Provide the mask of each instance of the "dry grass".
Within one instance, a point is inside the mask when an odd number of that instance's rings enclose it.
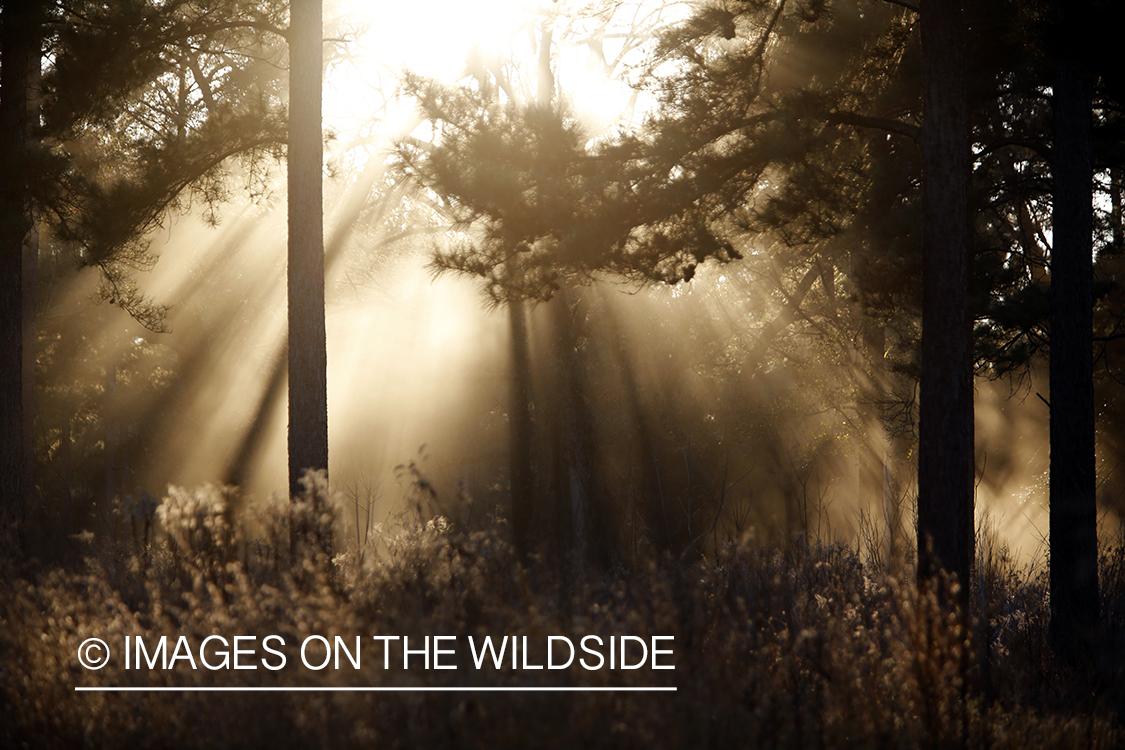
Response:
[[[1078,674],[1056,665],[1046,639],[1045,583],[1041,575],[1016,571],[1001,551],[989,546],[974,593],[978,613],[968,633],[913,587],[869,569],[852,549],[797,538],[777,550],[732,546],[690,564],[666,560],[596,575],[517,561],[498,521],[476,530],[461,529],[437,517],[372,528],[366,541],[381,552],[377,558],[353,547],[329,559],[323,540],[335,517],[323,485],[313,482],[302,503],[234,520],[227,491],[172,492],[160,505],[152,538],[119,546],[92,543],[84,570],[23,570],[10,558],[0,562],[0,747],[441,747],[926,748],[1122,747],[1125,742],[1121,662],[1110,645],[1093,670]],[[195,643],[212,634],[264,636],[275,632],[295,644],[310,635],[504,636],[674,635],[676,671],[475,670],[462,648],[456,671],[387,670],[366,652],[362,668],[314,671],[291,665],[281,671],[125,670],[118,659],[100,671],[83,670],[76,661],[77,646],[90,636],[121,644],[123,636],[186,636]],[[675,685],[676,693],[78,693],[75,685],[229,685],[280,686]],[[1125,558],[1117,547],[1104,558],[1105,613],[1113,631],[1122,625]]]

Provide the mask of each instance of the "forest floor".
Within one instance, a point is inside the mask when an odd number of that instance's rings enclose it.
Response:
[[[328,557],[321,535],[333,519],[311,502],[249,522],[232,523],[216,491],[200,491],[164,501],[160,534],[129,544],[92,541],[81,565],[50,568],[0,559],[0,747],[224,747],[579,748],[833,747],[1114,748],[1125,746],[1125,671],[1119,644],[1107,635],[1082,664],[1061,664],[1049,646],[1046,574],[1017,568],[1003,551],[986,544],[978,556],[971,624],[966,628],[909,582],[872,567],[855,548],[798,537],[771,548],[731,545],[693,560],[656,559],[597,572],[537,559],[521,563],[503,538],[505,524],[463,530],[439,517],[375,529],[381,549],[377,558],[350,550]],[[1117,545],[1102,555],[1102,612],[1108,634],[1125,632],[1125,552]],[[497,666],[483,648],[487,636],[497,645],[514,636],[520,657],[508,650]],[[216,687],[272,688],[255,692],[205,692]],[[131,693],[77,689],[139,687]],[[109,654],[89,646],[99,638]]]

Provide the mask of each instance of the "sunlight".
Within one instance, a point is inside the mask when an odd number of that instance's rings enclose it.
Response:
[[[478,45],[487,51],[503,52],[517,31],[543,4],[535,0],[486,0],[482,2],[466,3],[459,0],[432,0],[420,6],[407,3],[374,4],[360,0],[344,0],[343,11],[361,18],[370,17],[372,21],[372,41],[377,50],[376,55],[392,65],[402,65],[418,73],[446,80],[462,76],[466,56],[472,46]]]
[[[602,60],[584,46],[572,46],[560,52],[556,70],[559,88],[570,104],[589,136],[596,138],[621,122],[628,124],[634,115],[638,97],[636,92],[624,81],[610,77]]]
[[[540,3],[535,0],[488,0],[484,2],[466,3],[455,0],[433,0],[421,6],[405,3],[372,3],[361,0],[341,0],[338,11],[340,17],[363,26],[356,36],[355,70],[348,78],[349,83],[358,84],[381,68],[396,70],[405,69],[444,81],[453,81],[463,76],[467,56],[474,46],[503,54],[522,24],[534,14]],[[366,92],[350,90],[341,92],[345,97],[364,96]]]
[[[337,48],[328,54],[329,62],[323,89],[324,125],[334,139],[329,145],[329,158],[358,146],[380,150],[419,125],[413,103],[399,95],[403,72],[408,71],[448,83],[456,82],[466,75],[466,62],[474,47],[507,58],[522,26],[526,27],[542,10],[539,0],[492,0],[480,3],[463,3],[452,0],[434,0],[421,7],[408,4],[372,3],[361,0],[340,0],[334,7],[326,8],[325,35]]]
[[[798,745],[1125,747],[1125,664],[1117,637],[1125,617],[1125,292],[1105,281],[1125,276],[1125,155],[1090,136],[1119,131],[1125,118],[1110,59],[1089,54],[1042,65],[1043,51],[1081,39],[1080,18],[1051,25],[1025,14],[941,12],[918,20],[911,3],[733,0],[439,0],[416,5],[369,0],[141,0],[133,2],[0,2],[4,50],[0,160],[16,174],[0,200],[7,252],[3,405],[0,409],[0,747],[176,745],[366,748],[379,738],[405,745],[587,746]],[[945,144],[967,156],[959,171],[987,198],[941,223],[978,253],[938,313],[972,323],[971,357],[948,356],[967,336],[932,326],[932,198],[965,191],[937,179],[909,141],[922,121],[959,135]],[[933,107],[935,59],[975,94],[972,135]],[[1095,263],[1065,273],[1066,256]]]
[[[327,70],[324,92],[325,126],[342,136],[335,148],[343,149],[359,141],[393,139],[409,133],[418,125],[412,103],[399,96],[398,87],[404,70],[447,83],[464,82],[469,75],[469,61],[474,54],[499,60],[515,87],[533,93],[537,57],[544,27],[552,30],[552,66],[557,90],[594,138],[616,125],[634,126],[654,102],[633,90],[624,79],[630,67],[639,65],[656,28],[685,16],[690,5],[679,3],[650,3],[643,0],[628,4],[523,0],[490,0],[480,3],[434,0],[421,8],[405,4],[373,4],[357,0],[341,0],[326,16],[326,36],[337,45],[336,57]]]

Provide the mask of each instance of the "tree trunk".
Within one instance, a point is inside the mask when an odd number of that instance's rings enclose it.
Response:
[[[532,419],[533,397],[528,329],[524,301],[512,299],[508,303],[510,338],[510,355],[511,377],[509,413],[509,452],[511,507],[513,542],[518,555],[525,560],[537,540],[533,535],[534,492],[532,443],[534,439],[534,429]],[[553,98],[553,78],[550,67],[551,31],[545,27],[542,32],[538,69],[537,104],[549,107]]]
[[[1097,554],[1094,396],[1092,378],[1092,224],[1092,77],[1066,38],[1056,75],[1054,93],[1055,140],[1053,164],[1054,183],[1053,240],[1051,271],[1050,399],[1050,556],[1051,636],[1057,652],[1069,657],[1088,651],[1094,641],[1099,617]]]
[[[42,9],[39,1],[3,4],[1,48],[3,54],[0,72],[0,172],[3,176],[0,192],[0,383],[0,468],[0,520],[4,534],[13,534],[18,541],[24,533],[23,523],[30,504],[32,489],[32,456],[30,452],[27,369],[25,360],[28,319],[25,246],[32,228],[32,212],[29,183],[30,174],[29,147],[32,122],[32,77],[41,57]]]
[[[295,497],[300,491],[300,478],[306,470],[328,470],[327,363],[325,321],[322,175],[323,163],[321,124],[322,60],[322,17],[321,0],[292,0],[289,31],[290,77],[288,168],[288,330],[289,416],[288,442],[290,495]]]
[[[509,418],[511,516],[514,545],[521,558],[526,558],[531,548],[531,525],[533,505],[532,452],[533,434],[531,416],[531,405],[532,393],[528,333],[523,301],[509,301],[511,381]]]
[[[102,496],[103,508],[109,508],[120,491],[119,478],[122,473],[119,468],[120,455],[121,433],[119,414],[123,400],[117,395],[117,368],[115,364],[109,364],[106,368],[103,386],[102,421],[104,426],[103,441],[104,448],[103,457],[103,481]]]
[[[971,323],[968,313],[968,206],[969,152],[962,11],[960,0],[924,0],[921,9],[924,103],[924,127],[922,136],[924,205],[923,232],[923,328],[920,403],[919,487],[918,506],[919,584],[932,586],[942,573],[955,575],[960,584],[959,602],[966,606],[973,553],[974,436],[971,343]]]
[[[584,304],[578,291],[563,290],[551,301],[549,312],[552,318],[555,369],[557,374],[553,395],[558,406],[552,429],[556,440],[558,453],[556,460],[559,474],[555,479],[557,548],[561,555],[573,554],[573,559],[584,569],[591,565],[604,570],[611,565],[614,557],[613,530],[595,444],[594,419],[587,399],[588,387],[583,359],[578,322],[584,315]]]

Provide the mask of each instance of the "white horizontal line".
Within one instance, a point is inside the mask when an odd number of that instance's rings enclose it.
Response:
[[[250,687],[246,686],[222,687],[130,687],[115,686],[95,687],[76,687],[75,692],[673,692],[677,691],[677,687],[501,687],[479,686],[453,687],[446,686],[428,687]]]

